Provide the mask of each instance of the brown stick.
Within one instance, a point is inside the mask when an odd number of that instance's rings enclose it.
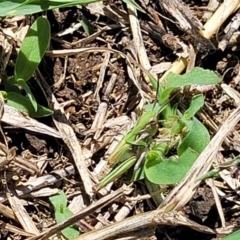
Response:
[[[176,225],[180,225],[187,226],[199,231],[207,233],[214,234],[212,230],[207,227],[198,224],[188,219],[179,213],[175,212],[169,213],[164,213],[160,210],[156,210],[149,212],[145,213],[134,216],[104,227],[98,230],[93,231],[83,234],[73,240],[94,240],[98,239],[105,240],[115,239],[120,236],[130,234],[134,231],[140,231],[143,229],[151,228],[157,225],[169,225],[171,226]]]
[[[188,6],[187,6],[180,0],[159,0],[158,2],[163,12],[165,12],[169,18],[170,18],[176,23],[174,26],[169,23],[171,22],[166,22],[169,27],[174,31],[174,28],[179,30],[184,34],[188,33],[187,34],[191,37],[189,39],[190,43],[194,46],[194,48],[200,52],[205,54],[211,51],[215,51],[215,47],[211,42],[211,41],[205,38],[199,33],[200,29],[203,29],[202,25],[197,18],[193,15]]]
[[[133,189],[128,186],[123,186],[114,192],[102,198],[96,202],[85,208],[85,209],[74,215],[68,219],[61,222],[35,237],[33,237],[27,240],[40,240],[47,239],[54,234],[61,231],[63,229],[75,223],[81,219],[93,213],[98,209],[103,207],[111,203],[117,199],[125,195],[129,194],[132,190]]]

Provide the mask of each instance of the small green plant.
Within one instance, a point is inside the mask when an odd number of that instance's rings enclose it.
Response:
[[[87,19],[83,14],[82,17],[81,23],[84,30],[87,35],[88,36],[89,36],[94,33],[94,28],[93,26]]]
[[[51,197],[49,199],[54,208],[54,211],[55,219],[57,223],[61,222],[66,219],[67,219],[73,215],[73,214],[67,207],[67,198],[65,194],[62,191],[58,193],[58,194]],[[77,237],[80,233],[77,227],[73,225],[62,230],[61,232],[65,238],[70,239]]]
[[[40,12],[57,8],[70,7],[78,5],[83,5],[91,3],[101,1],[99,0],[1,0],[0,5],[0,15],[1,17],[8,16],[25,15],[32,14]],[[141,7],[137,4],[136,4],[134,0],[123,0],[124,2],[133,6],[138,9],[138,10],[143,11]]]
[[[178,88],[188,86],[194,84],[215,84],[220,82],[220,78],[216,76],[213,72],[196,67],[192,71],[180,76],[171,73],[167,76],[166,81],[160,84],[158,94],[158,102],[146,105],[144,111],[136,125],[122,140],[111,155],[108,160],[110,168],[114,168],[112,172],[103,179],[100,183],[100,187],[104,186],[131,169],[132,171],[132,180],[137,180],[146,178],[153,183],[158,184],[174,184],[179,182],[184,177],[200,154],[210,141],[210,137],[208,131],[202,123],[194,116],[204,104],[204,98],[202,94],[193,96],[188,109],[183,112],[179,110],[179,104],[172,105],[170,102],[172,92]],[[158,83],[154,78],[149,76],[153,86],[157,91]]]
[[[50,26],[48,20],[40,16],[31,26],[22,43],[20,49],[16,62],[14,72],[14,76],[10,77],[4,82],[5,91],[3,94],[7,104],[25,112],[32,117],[42,117],[47,116],[52,114],[51,110],[40,105],[36,101],[27,83],[27,81],[31,78],[42,59],[49,44],[50,38]],[[21,94],[22,90],[26,91],[25,92],[26,96]]]

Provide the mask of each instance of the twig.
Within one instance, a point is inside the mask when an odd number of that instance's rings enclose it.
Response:
[[[212,15],[217,8],[218,8],[219,4],[220,4],[218,0],[210,0],[207,6],[208,9],[212,11],[208,11],[204,12],[203,17],[201,17],[205,20],[208,20]]]
[[[187,226],[201,232],[209,233],[214,234],[214,232],[209,228],[196,223],[188,219],[179,213],[177,212],[167,213],[163,213],[160,209],[152,211],[137,215],[112,224],[104,227],[98,230],[96,230],[83,234],[73,240],[94,240],[98,239],[105,240],[110,240],[115,239],[120,236],[130,234],[134,231],[140,231],[143,229],[151,228],[157,225],[168,225],[172,226],[177,225]]]
[[[18,221],[21,225],[25,231],[38,235],[39,233],[39,231],[29,215],[28,214],[26,210],[21,203],[18,197],[14,196],[9,190],[8,188],[5,180],[2,180],[2,184],[6,193],[7,198],[16,217]]]
[[[240,10],[238,10],[238,11],[234,17],[233,16],[232,22],[227,26],[227,30],[228,29],[226,33],[223,37],[221,41],[219,42],[218,47],[220,49],[223,51],[225,50],[232,36],[238,29],[240,25]]]
[[[33,237],[27,240],[41,240],[49,238],[49,237],[67,227],[75,223],[79,220],[95,212],[97,209],[102,208],[106,206],[124,195],[128,195],[132,191],[131,187],[125,185],[114,192],[102,198],[84,209],[77,214],[74,215],[68,219],[61,222],[35,237]],[[102,239],[100,238],[94,238],[97,239]]]
[[[25,129],[29,131],[35,132],[48,135],[53,137],[60,138],[62,138],[61,137],[60,133],[56,130],[34,119],[29,117],[30,116],[24,114],[19,110],[13,107],[4,104],[4,113],[2,117],[1,121],[9,125],[11,125],[17,128]]]
[[[213,179],[207,179],[206,182],[210,187],[212,191],[215,201],[216,206],[218,211],[222,226],[223,227],[227,226],[226,225],[225,216],[224,218],[223,208],[222,208],[220,200],[216,190],[216,188],[214,184]]]
[[[208,21],[204,26],[202,32],[201,30],[201,35],[209,40],[213,35],[220,27],[231,14],[237,10],[240,5],[239,0],[225,0]],[[176,74],[180,74],[186,68],[187,64],[187,59],[182,58],[180,59],[176,59],[172,65],[172,67],[166,71],[164,75],[161,77],[160,81],[163,81],[170,72],[172,72]]]
[[[38,71],[40,87],[41,87],[49,103],[53,103],[54,112],[53,116],[53,120],[55,124],[62,136],[63,140],[69,149],[72,155],[74,160],[80,176],[83,182],[84,187],[86,192],[90,197],[92,200],[93,194],[93,184],[91,180],[90,174],[85,163],[85,159],[82,153],[81,147],[80,146],[75,134],[67,119],[63,110],[60,106],[53,94],[49,86],[39,71]]]
[[[148,59],[144,45],[141,33],[140,24],[139,26],[139,21],[137,18],[137,13],[136,9],[132,6],[131,5],[127,5],[128,8],[130,25],[133,36],[133,41],[135,49],[135,50],[137,53],[140,64],[147,70],[149,70],[151,69],[151,65]],[[149,81],[149,79],[147,79],[145,80]]]
[[[44,188],[44,187],[53,185],[58,181],[62,179],[70,176],[75,174],[75,170],[73,166],[69,166],[64,169],[57,170],[47,175],[42,176],[32,180],[33,181],[30,180],[27,182],[19,186],[14,189],[17,194],[17,196],[22,198],[23,196],[28,194],[39,189]],[[5,195],[1,193],[0,196],[0,202],[3,202],[6,198],[6,196]]]

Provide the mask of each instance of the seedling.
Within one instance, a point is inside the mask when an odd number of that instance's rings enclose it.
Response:
[[[166,81],[160,84],[158,94],[158,102],[155,104],[147,104],[136,125],[122,140],[108,159],[109,167],[115,169],[100,182],[100,187],[104,186],[111,181],[119,177],[130,169],[134,169],[132,177],[132,180],[138,180],[146,177],[150,182],[157,184],[174,184],[179,182],[184,177],[200,154],[210,141],[210,137],[208,131],[202,123],[194,116],[204,104],[204,98],[202,94],[194,95],[187,110],[183,112],[179,109],[179,104],[172,105],[170,102],[171,93],[178,88],[188,86],[194,84],[215,84],[220,82],[220,78],[216,76],[213,72],[198,67],[189,72],[181,76],[171,73],[167,76]],[[151,83],[157,92],[158,83],[154,78],[150,76]],[[138,167],[137,169],[132,167],[138,162]],[[142,163],[139,163],[139,158],[143,159]]]
[[[27,81],[31,78],[42,59],[49,44],[50,38],[50,26],[48,20],[40,16],[31,26],[22,43],[20,49],[16,62],[14,72],[14,76],[8,78],[4,83],[5,91],[3,94],[7,104],[25,112],[32,117],[42,117],[47,116],[52,114],[52,111],[40,105],[38,105],[27,83]],[[21,89],[25,90],[26,96],[21,94]]]
[[[58,223],[63,221],[67,219],[73,215],[73,214],[67,207],[67,198],[65,194],[61,191],[56,195],[49,198],[49,199],[52,204],[54,208],[54,213],[56,222]],[[73,225],[62,230],[61,232],[65,238],[70,239],[71,239],[78,236],[80,234],[77,227]]]

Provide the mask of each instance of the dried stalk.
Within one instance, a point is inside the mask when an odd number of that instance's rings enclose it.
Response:
[[[151,228],[157,225],[171,225],[169,226],[178,225],[187,226],[202,232],[213,234],[215,233],[212,230],[205,226],[200,225],[188,219],[179,213],[177,212],[168,213],[164,213],[160,210],[153,210],[155,211],[148,212],[131,217],[104,227],[98,230],[96,230],[83,234],[73,240],[94,240],[98,239],[105,240],[110,240],[115,239],[120,236],[130,234],[134,231],[140,231],[143,229]]]
[[[132,188],[128,186],[123,186],[114,192],[102,198],[96,202],[87,207],[78,213],[69,218],[70,219],[65,220],[44,232],[35,237],[33,237],[27,240],[43,240],[48,238],[54,234],[71,225],[75,223],[81,219],[93,213],[100,208],[106,206],[124,195],[130,194],[132,190]],[[94,239],[98,239],[100,238],[96,238]]]
[[[4,107],[4,113],[2,117],[1,121],[9,125],[11,125],[17,128],[25,129],[33,132],[45,134],[56,138],[61,138],[61,137],[60,133],[56,130],[42,123],[41,123],[25,114],[21,111],[13,107],[9,106],[5,104]]]
[[[200,33],[204,37],[208,39],[210,39],[218,30],[228,17],[238,9],[240,5],[239,0],[225,0],[212,16],[207,22],[204,26]],[[163,81],[170,72],[172,72],[176,74],[180,74],[186,68],[187,64],[187,59],[182,58],[180,59],[176,59],[172,65],[165,73],[160,79],[160,81]]]
[[[85,163],[85,159],[83,156],[81,148],[75,134],[68,121],[65,115],[63,110],[60,106],[53,94],[49,86],[39,71],[38,71],[40,86],[42,89],[49,103],[51,103],[50,102],[54,104],[54,109],[53,120],[55,124],[62,136],[63,140],[68,147],[72,155],[74,160],[80,176],[83,182],[84,187],[86,192],[92,199],[93,195],[93,185],[89,172]]]
[[[2,180],[2,184],[6,192],[6,195],[10,205],[18,221],[26,232],[28,232],[37,235],[39,234],[39,231],[24,207],[18,197],[15,196],[9,191],[5,180]]]
[[[17,194],[17,196],[22,198],[26,195],[30,194],[32,192],[45,187],[54,185],[57,181],[75,174],[75,170],[73,166],[69,166],[64,169],[57,170],[47,175],[45,175],[29,181],[25,183],[23,183],[19,186],[14,189],[14,190]],[[6,195],[1,193],[0,196],[0,202],[2,202],[6,200]]]
[[[137,17],[137,13],[136,9],[132,6],[128,5],[129,19],[131,29],[133,37],[133,42],[135,50],[137,53],[139,62],[146,70],[150,70],[151,69],[151,65],[148,59],[147,53],[146,52],[143,41],[140,27],[138,18]],[[147,76],[145,76],[147,82],[149,82],[149,80]]]
[[[5,230],[16,234],[17,235],[23,236],[30,237],[34,236],[34,234],[26,232],[23,230],[13,225],[8,223],[4,223],[4,222],[0,220],[0,229],[4,229]]]
[[[223,52],[227,47],[229,42],[234,33],[239,29],[240,23],[240,9],[239,9],[235,16],[233,18],[231,22],[226,28],[227,29],[225,34],[220,42],[219,41],[218,48],[221,49]]]

